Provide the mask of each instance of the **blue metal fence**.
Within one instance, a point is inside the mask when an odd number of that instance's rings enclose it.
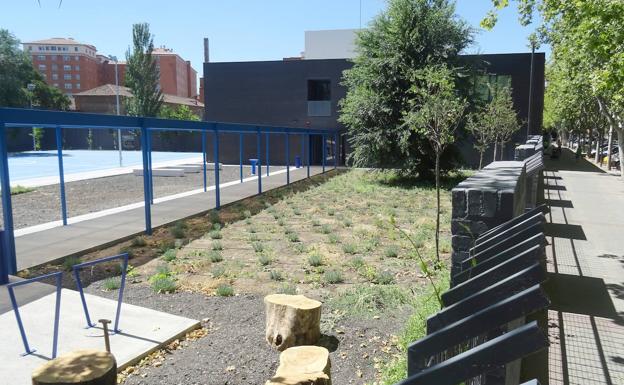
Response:
[[[15,248],[13,214],[11,201],[6,132],[8,128],[28,128],[37,127],[56,129],[57,149],[61,196],[61,213],[63,224],[67,225],[67,209],[65,196],[64,175],[62,156],[62,129],[108,129],[132,131],[139,131],[142,155],[145,220],[145,231],[148,235],[152,233],[151,214],[151,205],[154,199],[151,160],[151,133],[161,131],[202,132],[202,141],[204,190],[207,190],[206,182],[206,152],[205,139],[209,131],[214,134],[215,193],[216,209],[220,207],[221,196],[219,176],[219,133],[239,134],[241,179],[243,174],[242,170],[243,164],[242,154],[243,134],[256,134],[258,167],[257,177],[258,193],[262,193],[262,180],[261,167],[264,162],[269,175],[269,145],[268,134],[285,134],[287,155],[291,155],[288,141],[291,134],[301,135],[302,139],[301,157],[307,166],[307,177],[310,177],[310,135],[319,135],[323,137],[322,154],[322,165],[325,172],[326,136],[333,134],[337,140],[337,129],[317,129],[269,126],[202,121],[188,121],[152,118],[37,110],[28,109],[0,108],[0,188],[2,192],[2,201],[4,225],[4,242],[0,256],[8,274],[15,274],[17,270]],[[266,146],[266,159],[261,159],[261,134],[267,135]],[[337,143],[334,143],[334,167],[337,167]],[[290,183],[290,174],[287,170],[287,183]]]

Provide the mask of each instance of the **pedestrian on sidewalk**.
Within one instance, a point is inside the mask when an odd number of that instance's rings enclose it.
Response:
[[[578,145],[575,153],[575,158],[577,162],[580,158],[582,153],[581,147],[582,146]]]

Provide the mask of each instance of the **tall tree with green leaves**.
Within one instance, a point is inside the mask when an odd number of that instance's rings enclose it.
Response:
[[[436,213],[436,226],[435,241],[436,261],[440,263],[439,248],[440,214],[440,157],[445,148],[455,141],[454,133],[459,124],[467,106],[465,99],[458,95],[455,85],[456,72],[443,65],[431,65],[415,71],[411,77],[410,98],[409,106],[404,117],[404,126],[409,130],[426,137],[435,153],[435,179],[437,208]]]
[[[453,67],[457,65],[458,54],[472,43],[473,32],[466,22],[456,17],[454,4],[447,0],[389,0],[387,9],[374,19],[368,28],[359,32],[356,42],[358,55],[354,60],[354,66],[344,73],[343,83],[347,89],[347,94],[340,104],[340,120],[348,129],[350,143],[353,149],[349,161],[356,166],[394,167],[411,174],[431,174],[435,158],[434,151],[424,132],[418,131],[405,124],[406,115],[414,108],[413,73],[428,66],[443,64]]]
[[[8,30],[0,29],[0,106],[7,107],[27,107],[31,105],[37,108],[61,110],[67,110],[70,105],[70,99],[56,88],[48,85],[42,76],[33,66],[30,56],[19,48],[19,41]],[[34,84],[33,91],[27,89],[28,84]]]
[[[153,40],[153,36],[150,32],[148,23],[133,24],[133,44],[132,49],[128,49],[126,56],[127,63],[125,77],[125,84],[131,91],[134,97],[127,99],[127,110],[129,115],[154,117],[158,115],[163,104],[163,96],[160,89],[159,80],[160,76],[157,64],[152,54],[154,47]]]

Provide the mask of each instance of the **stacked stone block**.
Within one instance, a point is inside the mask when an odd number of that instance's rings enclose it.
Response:
[[[452,191],[452,220],[451,224],[452,240],[452,260],[451,277],[460,271],[461,262],[469,257],[469,250],[473,245],[475,239],[484,232],[524,212],[525,207],[526,181],[525,163],[514,161],[498,161],[490,164],[476,174],[457,185]]]

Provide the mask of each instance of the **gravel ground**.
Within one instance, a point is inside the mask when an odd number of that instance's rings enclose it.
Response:
[[[207,384],[263,384],[274,374],[278,364],[279,354],[268,346],[264,339],[264,307],[262,298],[255,295],[239,295],[232,297],[211,297],[195,293],[156,294],[148,287],[142,283],[129,285],[125,294],[124,302],[200,320],[208,318],[210,322],[210,330],[207,336],[192,342],[184,348],[171,352],[161,367],[148,366],[137,369],[124,383],[131,385],[163,385],[180,384],[184,385]],[[331,309],[325,309],[323,315],[323,328],[332,330],[323,339],[323,344],[331,350],[332,380],[334,384],[358,384],[371,383],[376,379],[375,357],[385,359],[398,352],[392,343],[392,333],[398,333],[407,318],[407,312],[400,311],[379,318],[361,319],[345,318],[333,319]],[[95,282],[86,291],[116,300],[117,292],[102,292],[100,282]]]
[[[66,183],[66,194],[68,215],[70,217],[99,211],[143,201],[143,177],[125,174],[111,177],[99,178]],[[14,225],[18,229],[61,219],[60,208],[60,194],[58,185],[36,187],[35,191],[12,196]],[[187,174],[183,177],[154,177],[154,190],[156,198],[201,188],[203,184],[203,173]],[[220,174],[220,179],[222,183],[239,179],[239,168],[235,166],[224,166]],[[214,171],[208,171],[207,176],[207,183],[210,187],[214,183]],[[250,176],[249,167],[244,166],[244,177]],[[271,170],[276,171],[284,167],[272,167]],[[0,224],[2,219],[0,214]]]

